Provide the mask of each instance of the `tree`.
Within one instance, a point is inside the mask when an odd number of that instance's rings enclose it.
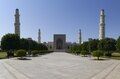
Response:
[[[29,43],[28,39],[26,39],[22,38],[21,40],[20,38],[20,49],[28,50],[29,48]]]
[[[3,36],[1,42],[2,51],[3,50],[8,50],[6,51],[13,50],[11,51],[18,49],[19,49],[20,43],[20,37],[16,34],[7,34]]]
[[[117,40],[116,47],[118,49],[116,50],[120,52],[120,36]]]
[[[103,52],[99,50],[95,51],[93,51],[92,55],[95,57],[97,57],[98,61],[100,57],[103,56]]]
[[[84,57],[89,53],[86,51],[81,51],[81,55],[84,55]]]
[[[78,55],[79,53],[80,55],[80,53],[82,49],[81,50],[81,45],[74,45],[70,47],[69,50],[70,52]]]
[[[107,56],[111,56],[112,52],[116,50],[116,40],[112,38],[107,38],[100,40],[100,41],[98,45],[99,50],[106,51],[105,55]]]
[[[33,50],[37,50],[38,48],[38,43],[37,42],[33,40],[29,40],[30,49]]]
[[[22,38],[21,40],[20,38],[20,49],[29,50],[29,49],[32,50],[48,50],[47,46],[43,44],[40,43],[39,45],[36,41],[32,40],[30,40]]]
[[[81,44],[81,45],[83,51],[87,51],[88,53],[89,49],[89,42],[83,42],[83,44]]]
[[[97,39],[93,39],[89,41],[89,50],[92,52],[96,50],[98,50],[98,46],[99,40]]]
[[[98,45],[98,49],[102,51],[105,51],[105,47],[106,41],[107,40],[103,39],[99,41]]]
[[[45,45],[41,43],[39,44],[38,45],[38,50],[48,50],[48,47]]]
[[[111,56],[112,52],[116,50],[116,40],[112,38],[106,38],[105,49],[105,51],[107,51],[106,55],[109,56]]]

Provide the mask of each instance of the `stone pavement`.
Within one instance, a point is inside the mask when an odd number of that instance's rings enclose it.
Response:
[[[0,60],[0,79],[15,79],[6,68]]]
[[[7,64],[1,61],[0,62],[0,79],[30,79],[28,78],[22,74],[20,73],[16,70]]]
[[[1,61],[3,62],[0,62],[0,79],[120,79],[120,61],[116,60],[107,60],[109,59],[98,61],[92,59],[94,58],[87,57],[83,57],[77,56],[62,52],[56,52],[49,54],[41,56],[42,57],[31,57],[31,60],[17,60],[16,58],[10,59],[6,59]]]

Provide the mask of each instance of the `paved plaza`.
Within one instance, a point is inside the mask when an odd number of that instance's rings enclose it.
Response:
[[[53,53],[37,57],[33,57],[29,58],[32,60],[17,60],[16,58],[0,60],[0,79],[120,79],[120,61],[116,60],[108,59],[97,61],[98,60],[93,60],[93,58],[89,57],[83,57],[77,56],[62,52],[55,52]]]

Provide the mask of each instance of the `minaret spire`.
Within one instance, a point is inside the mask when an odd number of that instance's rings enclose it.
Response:
[[[79,29],[79,44],[81,44],[82,40],[81,29]]]
[[[41,43],[41,32],[39,28],[38,33],[38,43]]]
[[[15,12],[15,24],[14,22],[15,30],[15,34],[19,34],[17,35],[20,36],[20,18],[19,9],[16,9]]]
[[[100,13],[100,17],[99,30],[99,40],[106,38],[105,37],[105,14],[103,8]]]

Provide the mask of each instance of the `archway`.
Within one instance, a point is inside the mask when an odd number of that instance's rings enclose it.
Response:
[[[56,44],[56,49],[63,49],[63,41],[61,39],[57,39]]]

